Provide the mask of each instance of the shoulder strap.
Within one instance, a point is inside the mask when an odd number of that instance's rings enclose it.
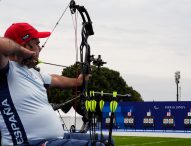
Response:
[[[2,76],[5,75],[6,75],[9,69],[9,63],[7,63],[7,64],[4,68],[0,69],[0,76],[4,77]]]
[[[3,72],[1,69],[0,90],[0,110],[3,117],[5,123],[12,138],[13,144],[15,145],[24,144],[28,144],[28,141],[25,130],[22,123],[20,118],[15,107],[11,97],[8,85],[7,76],[5,73],[6,72],[6,68]]]

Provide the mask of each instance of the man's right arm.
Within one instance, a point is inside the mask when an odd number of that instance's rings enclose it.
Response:
[[[12,41],[8,39],[4,38],[1,37],[0,40],[0,69],[4,68],[7,64],[8,62],[8,56],[10,49],[8,49],[12,46],[10,45],[13,45]]]
[[[9,59],[9,56],[16,55],[20,60],[18,61],[22,61],[24,59],[29,58],[34,55],[35,55],[35,53],[31,51],[30,51],[23,47],[11,40],[6,38],[0,37],[0,69],[4,68],[7,64]]]

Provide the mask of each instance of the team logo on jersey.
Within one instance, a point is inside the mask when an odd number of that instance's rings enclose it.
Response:
[[[6,100],[5,98],[1,103],[2,109],[2,113],[4,117],[4,119],[8,120],[7,122],[9,123],[9,127],[7,128],[10,128],[13,135],[14,135],[14,139],[16,140],[17,144],[22,144],[24,141],[21,130],[20,129],[19,124],[16,118],[17,115],[14,114],[13,110],[8,102],[7,98]]]

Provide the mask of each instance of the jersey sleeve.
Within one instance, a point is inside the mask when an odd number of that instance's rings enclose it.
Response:
[[[44,83],[44,86],[47,88],[50,86],[52,78],[51,75],[43,73],[40,73]]]

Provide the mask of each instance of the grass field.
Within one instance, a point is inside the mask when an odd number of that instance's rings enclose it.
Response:
[[[189,138],[170,138],[164,137],[166,138],[162,137],[146,137],[130,136],[113,136],[113,138],[115,142],[115,146],[143,146],[141,145],[148,146],[191,146],[191,139]]]

